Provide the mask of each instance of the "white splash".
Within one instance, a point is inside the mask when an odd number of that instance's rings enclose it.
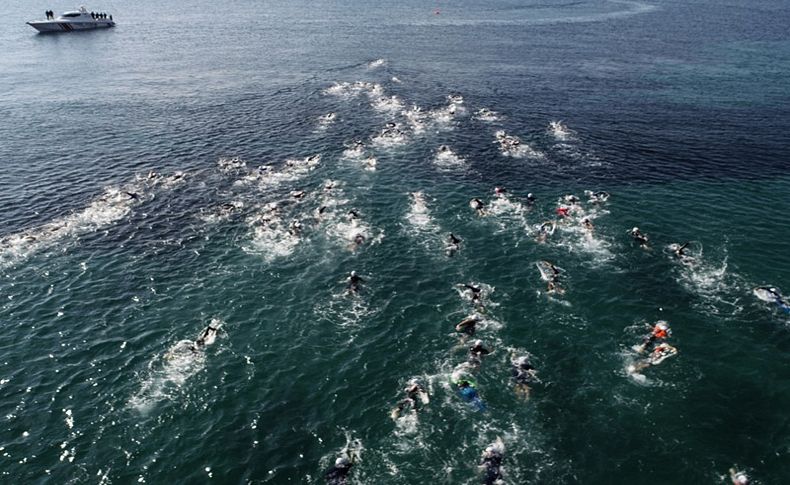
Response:
[[[494,122],[499,120],[499,114],[496,112],[487,108],[481,108],[475,112],[474,117],[475,119],[486,122]]]
[[[435,165],[441,168],[453,168],[463,166],[466,164],[466,160],[457,154],[447,145],[441,145],[437,150],[433,160]]]
[[[169,189],[184,180],[184,175],[179,173],[165,178],[153,172],[147,177],[137,177],[135,181],[122,186],[110,186],[105,188],[103,194],[92,201],[83,209],[53,220],[40,226],[5,236],[0,239],[0,269],[20,262],[37,252],[57,246],[62,247],[59,242],[103,229],[131,214],[133,208],[153,199],[158,188]]]
[[[563,121],[550,121],[547,131],[558,141],[563,142],[571,140],[573,138],[574,132],[567,128],[568,127],[561,122]]]
[[[517,136],[509,135],[504,130],[500,130],[495,133],[495,141],[499,146],[501,155],[516,158],[522,158],[527,157],[535,159],[544,159],[546,155],[523,142]]]

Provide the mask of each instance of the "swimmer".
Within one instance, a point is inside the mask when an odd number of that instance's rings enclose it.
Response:
[[[293,236],[298,236],[300,235],[302,231],[302,227],[303,227],[300,221],[296,219],[294,219],[290,222],[288,232]]]
[[[543,223],[539,226],[538,233],[536,238],[537,242],[541,243],[545,243],[550,235],[554,233],[556,227],[554,223],[549,221]]]
[[[547,288],[546,292],[550,294],[557,294],[561,295],[565,293],[565,290],[555,281],[549,281],[547,284]]]
[[[483,411],[487,408],[476,390],[476,385],[473,380],[461,378],[455,382],[458,388],[457,391],[462,400],[475,406],[478,411]]]
[[[650,333],[643,338],[643,342],[639,345],[635,346],[634,350],[639,353],[643,353],[654,343],[659,340],[666,340],[671,334],[671,330],[667,321],[659,320],[652,328]]]
[[[314,210],[314,217],[316,220],[320,220],[327,209],[327,206],[321,206]]]
[[[351,209],[347,214],[349,220],[354,220],[359,218],[360,216],[358,212],[354,209]]]
[[[776,304],[780,309],[787,313],[790,313],[790,305],[784,298],[780,291],[775,287],[764,286],[755,288],[753,292],[758,298],[764,301]]]
[[[468,290],[471,292],[471,299],[474,305],[482,306],[482,288],[477,286],[465,283],[459,286]]]
[[[399,401],[393,410],[391,411],[390,416],[393,420],[396,420],[402,416],[406,410],[410,410],[415,413],[417,412],[416,401],[409,397]]]
[[[477,211],[478,215],[482,216],[485,215],[485,205],[484,203],[481,199],[477,198],[472,198],[469,203],[470,207]]]
[[[561,270],[550,262],[544,260],[538,263],[538,267],[541,274],[542,279],[547,282],[547,293],[551,294],[555,293],[560,294],[564,294],[565,290],[561,286],[559,282]]]
[[[570,217],[569,216],[569,208],[562,206],[561,206],[556,209],[556,213],[562,218]]]
[[[485,121],[495,117],[496,113],[493,111],[487,108],[481,108],[476,112],[477,118]]]
[[[586,217],[581,220],[583,226],[587,231],[592,232],[593,232],[594,228],[594,226],[590,220],[590,219]]]
[[[480,322],[481,320],[480,316],[476,314],[471,314],[473,315],[468,316],[463,320],[455,326],[455,330],[470,336],[473,336],[476,330],[476,324]]]
[[[131,192],[125,191],[125,195],[126,193],[128,195],[130,199],[137,200],[139,200],[139,194],[138,194],[135,192]]]
[[[557,267],[551,263],[547,261],[543,261],[544,265],[546,265],[551,272],[550,276],[550,280],[556,280],[559,276],[561,274],[561,270]]]
[[[680,245],[671,245],[670,248],[673,248],[673,253],[676,258],[683,264],[688,266],[692,266],[695,262],[695,258],[685,253],[685,251],[692,242],[686,242]]]
[[[476,367],[480,365],[483,357],[491,353],[491,351],[484,347],[482,340],[476,340],[473,344],[469,349],[469,354],[468,361],[472,366]]]
[[[640,231],[638,227],[635,227],[630,230],[630,234],[635,242],[637,242],[641,247],[646,247],[648,243],[648,237]]]
[[[405,389],[406,397],[398,403],[391,413],[392,420],[400,417],[406,409],[411,409],[415,414],[418,410],[418,403],[428,404],[430,400],[427,392],[423,386],[418,383],[414,378],[407,383],[407,385]]]
[[[504,197],[507,195],[507,191],[505,188],[499,187],[495,187],[494,190],[495,195],[499,197]]]
[[[651,353],[646,357],[630,366],[629,373],[636,373],[653,365],[657,365],[661,363],[666,359],[677,354],[678,350],[674,347],[666,343],[661,343],[655,347]]]
[[[537,376],[537,371],[531,363],[528,355],[517,357],[511,355],[511,372],[514,383],[514,392],[525,400],[529,398],[530,389],[530,384],[540,382]]]
[[[409,398],[417,402],[418,400],[423,404],[429,404],[429,396],[425,388],[415,379],[411,379],[404,390]]]
[[[664,361],[665,359],[669,357],[677,354],[677,349],[674,347],[666,343],[662,343],[657,345],[649,355],[648,360],[651,365],[657,365]]]
[[[219,329],[221,325],[217,320],[212,320],[190,347],[193,352],[197,352],[214,343]]]
[[[336,459],[334,465],[326,472],[324,476],[327,484],[332,485],[344,485],[348,484],[348,479],[351,469],[354,465],[354,455],[349,456],[346,452],[343,452],[341,456]]]
[[[675,256],[682,259],[688,257],[684,252],[687,247],[689,246],[690,242],[686,242],[676,247],[673,252],[674,252]]]
[[[147,179],[151,180],[154,179],[161,177],[162,176],[158,173],[154,171],[149,171],[148,176],[147,174]]]
[[[482,482],[485,485],[496,485],[502,483],[502,472],[501,467],[504,456],[504,445],[499,437],[494,444],[487,446],[482,455],[479,467],[483,473]]]
[[[451,232],[448,237],[448,243],[445,249],[448,256],[453,256],[460,248],[461,239],[457,237]]]
[[[438,149],[439,153],[448,153],[450,150],[449,146],[445,145],[441,145]]]
[[[751,481],[744,471],[738,471],[734,468],[730,468],[729,471],[731,481],[733,485],[750,485]]]
[[[610,195],[608,192],[604,191],[593,192],[591,191],[585,191],[585,194],[589,196],[589,201],[592,203],[600,203],[605,202],[609,199]]]
[[[364,283],[366,281],[358,275],[355,270],[351,272],[347,279],[347,289],[349,293],[354,293],[354,294],[358,292],[360,283]]]
[[[352,245],[352,249],[358,248],[360,246],[364,244],[366,239],[364,235],[357,233],[354,237]]]
[[[533,205],[537,200],[537,199],[532,193],[528,193],[526,197],[526,198],[528,205]]]
[[[290,192],[290,195],[292,198],[299,199],[303,198],[305,195],[306,194],[304,190],[295,190]]]
[[[572,194],[570,194],[563,197],[563,198],[568,204],[572,205],[576,205],[579,203],[580,199],[576,196]]]

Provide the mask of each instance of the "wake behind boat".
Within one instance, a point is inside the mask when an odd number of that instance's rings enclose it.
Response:
[[[62,14],[56,18],[51,11],[46,12],[47,20],[43,21],[31,21],[26,23],[40,32],[68,32],[78,30],[90,30],[100,28],[107,28],[115,26],[114,22],[111,15],[104,13],[88,12],[83,5],[78,11],[69,11]]]

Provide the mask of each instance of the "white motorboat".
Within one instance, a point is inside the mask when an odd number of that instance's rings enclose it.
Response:
[[[40,32],[67,32],[79,30],[88,30],[100,28],[108,28],[116,25],[110,14],[101,15],[90,12],[89,13],[83,5],[79,10],[66,12],[51,20],[26,22],[26,23]]]

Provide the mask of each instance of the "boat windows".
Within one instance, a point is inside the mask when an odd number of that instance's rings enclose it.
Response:
[[[70,13],[65,13],[60,17],[68,18],[77,17],[81,16],[81,13],[77,12],[68,12]]]

